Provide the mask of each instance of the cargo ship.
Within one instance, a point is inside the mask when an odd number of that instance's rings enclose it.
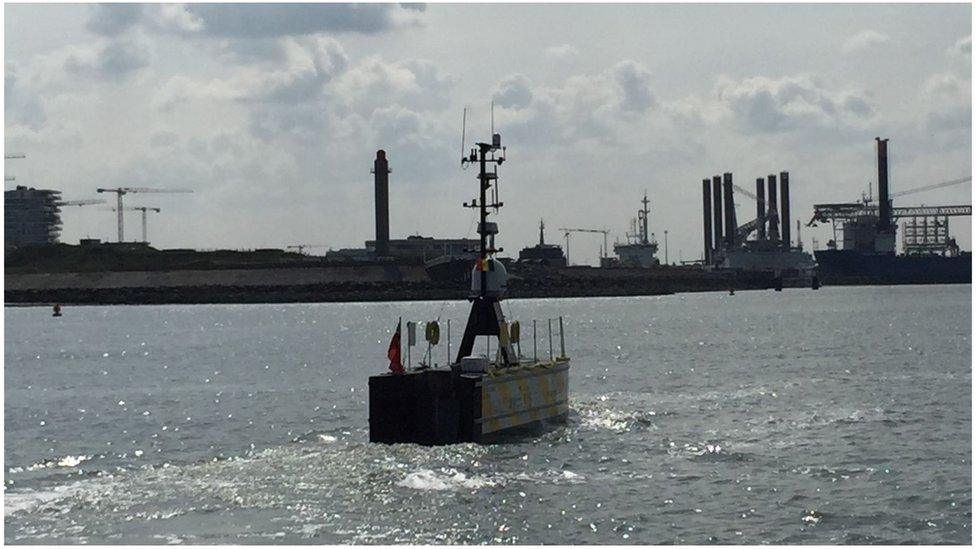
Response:
[[[878,200],[876,205],[869,196],[855,202],[814,205],[814,214],[808,226],[831,222],[834,236],[828,241],[826,249],[815,251],[818,276],[822,283],[835,285],[888,284],[942,284],[971,283],[972,263],[971,252],[963,252],[949,233],[949,217],[971,216],[971,205],[894,207],[892,197],[968,182],[971,176],[890,194],[888,182],[887,139],[876,138],[878,174]],[[905,220],[902,228],[902,254],[896,253],[897,220]]]
[[[658,244],[652,237],[648,238],[649,210],[648,206],[649,202],[646,191],[641,202],[642,206],[632,224],[631,231],[626,234],[627,241],[623,243],[615,243],[613,248],[619,259],[619,266],[649,268],[659,265],[660,261],[655,257],[658,250]]]
[[[369,438],[371,442],[434,445],[468,442],[491,442],[507,435],[536,430],[563,423],[567,419],[570,360],[566,355],[562,318],[545,320],[548,331],[548,357],[539,358],[536,322],[532,321],[532,357],[522,355],[520,322],[506,320],[501,307],[508,281],[505,265],[495,257],[495,236],[498,232],[497,223],[488,221],[489,209],[496,214],[502,205],[498,198],[498,168],[505,160],[500,136],[493,133],[491,143],[478,143],[461,164],[478,164],[480,196],[463,206],[478,210],[480,215],[478,256],[471,274],[470,312],[457,354],[452,362],[442,367],[431,364],[431,346],[440,344],[439,323],[429,322],[424,330],[429,348],[424,363],[413,369],[408,358],[406,369],[401,362],[400,321],[388,351],[391,372],[369,377]],[[477,338],[486,338],[485,345],[485,355],[476,353]],[[554,319],[558,327],[559,355],[554,354]],[[408,354],[415,333],[408,322]],[[450,332],[448,324],[448,357],[450,353]]]

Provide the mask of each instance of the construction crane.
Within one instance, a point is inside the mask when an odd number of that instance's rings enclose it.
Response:
[[[759,216],[752,220],[736,228],[734,240],[737,244],[745,240],[751,233],[759,228],[762,224],[767,222],[778,223],[779,217],[774,205],[763,216]],[[739,192],[754,200],[758,200],[757,196],[752,192],[734,183],[731,185]]]
[[[154,207],[137,206],[133,207],[126,207],[125,210],[132,211],[142,211],[142,241],[144,244],[148,244],[147,231],[147,212],[151,211],[154,212],[159,213],[162,209]],[[112,212],[116,210],[116,208],[111,208]]]
[[[286,246],[286,249],[295,249],[300,254],[304,255],[304,250],[311,248],[332,248],[327,245],[317,245],[299,244],[297,245],[290,245]]]
[[[67,206],[81,206],[99,204],[103,204],[107,201],[104,200],[92,199],[86,199],[84,200],[60,201],[55,204],[60,207]]]
[[[109,192],[117,194],[117,206],[114,210],[117,212],[118,234],[118,242],[124,242],[124,234],[123,195],[133,193],[190,193],[194,191],[186,189],[164,189],[137,187],[119,187],[117,188],[98,188],[97,193]]]
[[[566,244],[565,254],[566,258],[566,264],[569,265],[569,253],[570,235],[573,232],[588,233],[599,233],[603,234],[604,240],[600,255],[601,259],[607,256],[607,238],[610,230],[605,229],[592,229],[570,228],[560,228],[559,230],[564,232]]]
[[[10,159],[21,159],[26,158],[26,155],[22,153],[12,153],[10,154],[5,154],[4,157],[5,160]],[[4,181],[7,182],[14,181],[16,178],[12,175],[4,175]]]
[[[737,184],[733,183],[732,186],[739,192],[754,200],[758,200],[757,196],[748,190],[742,187]]]

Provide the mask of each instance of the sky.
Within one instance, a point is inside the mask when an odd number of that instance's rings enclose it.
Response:
[[[662,245],[667,230],[670,262],[701,258],[701,179],[730,171],[742,187],[754,188],[756,177],[790,171],[793,216],[802,220],[804,247],[830,239],[829,227],[806,228],[814,203],[854,201],[876,183],[875,136],[889,137],[891,192],[967,176],[972,170],[971,8],[970,4],[666,5],[616,4],[5,4],[5,151],[27,157],[5,161],[5,173],[23,185],[61,190],[66,200],[98,198],[95,188],[126,186],[193,190],[192,194],[129,194],[125,205],[161,207],[149,220],[149,239],[158,248],[243,249],[308,245],[311,253],[361,245],[374,237],[372,163],[377,149],[385,149],[390,163],[391,236],[475,237],[472,211],[460,206],[478,193],[474,170],[460,167],[462,112],[467,107],[466,144],[490,138],[490,104],[509,159],[500,169],[499,244],[508,256],[537,241],[539,218],[545,218],[548,242],[565,243],[559,227],[609,229],[611,240],[623,240],[645,191],[650,201],[650,229]],[[62,241],[75,244],[79,238],[116,239],[115,215],[104,205],[65,209]],[[971,204],[971,187],[969,183],[899,198],[895,205]],[[596,264],[602,239],[598,234],[573,234],[571,262]],[[952,218],[950,228],[964,249],[971,249],[970,218]],[[140,238],[140,212],[126,212],[126,239]],[[737,194],[740,223],[755,215],[752,200]]]

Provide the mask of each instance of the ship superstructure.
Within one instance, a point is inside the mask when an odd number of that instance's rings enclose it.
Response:
[[[562,248],[558,245],[545,243],[545,221],[540,219],[539,232],[539,242],[537,245],[523,248],[519,253],[518,262],[539,264],[547,266],[562,267],[566,266],[567,260],[563,253]]]
[[[649,201],[645,190],[644,198],[641,200],[642,208],[638,210],[637,217],[632,220],[631,229],[626,235],[626,243],[615,243],[613,248],[618,257],[620,266],[648,268],[659,265],[660,261],[656,257],[658,244],[651,234],[649,239]]]
[[[808,226],[815,226],[819,223],[831,223],[833,238],[827,242],[827,249],[815,251],[819,274],[825,283],[971,283],[971,253],[961,251],[949,232],[949,217],[971,216],[972,206],[967,204],[937,206],[895,207],[892,199],[897,196],[964,183],[972,179],[967,177],[894,193],[889,192],[887,139],[876,138],[878,174],[878,198],[876,203],[867,195],[857,202],[817,204]],[[902,254],[896,254],[898,220],[904,220],[902,231]]]
[[[757,178],[755,194],[735,184],[731,172],[702,180],[704,246],[703,257],[706,268],[734,271],[752,271],[771,272],[777,277],[813,282],[815,262],[809,253],[804,252],[799,237],[794,247],[790,227],[790,181],[788,171]],[[756,201],[756,217],[741,226],[737,222],[734,197],[735,189]]]

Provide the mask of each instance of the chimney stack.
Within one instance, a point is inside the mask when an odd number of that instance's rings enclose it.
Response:
[[[723,237],[722,191],[722,185],[721,176],[715,175],[713,179],[712,197],[713,201],[713,219],[714,241],[714,249],[718,250],[722,247]]]
[[[733,182],[731,173],[726,172],[724,175],[724,191],[725,215],[725,238],[726,246],[730,249],[734,246],[736,230],[737,230],[735,212],[733,192]]]
[[[765,180],[762,178],[757,178],[756,183],[757,218],[762,220],[757,227],[757,236],[759,240],[766,240],[766,221],[763,219],[766,214],[765,189]]]
[[[378,150],[374,164],[375,222],[376,235],[375,244],[375,256],[380,257],[389,256],[389,210],[388,183],[390,171],[384,150]]]
[[[712,256],[712,210],[710,179],[706,178],[702,181],[703,214],[703,231],[704,253],[703,257],[705,266],[711,264]]]
[[[771,240],[776,241],[780,240],[779,235],[778,212],[776,212],[777,206],[777,198],[776,175],[771,174],[767,176],[767,197],[768,213],[777,213],[777,218],[771,218],[769,221],[768,238]]]
[[[878,229],[881,231],[886,231],[891,228],[891,216],[888,181],[887,143],[889,139],[883,139],[876,137],[877,147],[878,181],[878,196],[879,212]]]
[[[780,198],[781,202],[780,215],[780,222],[782,237],[782,243],[784,248],[788,250],[791,246],[790,202],[789,191],[789,172],[780,172]]]

